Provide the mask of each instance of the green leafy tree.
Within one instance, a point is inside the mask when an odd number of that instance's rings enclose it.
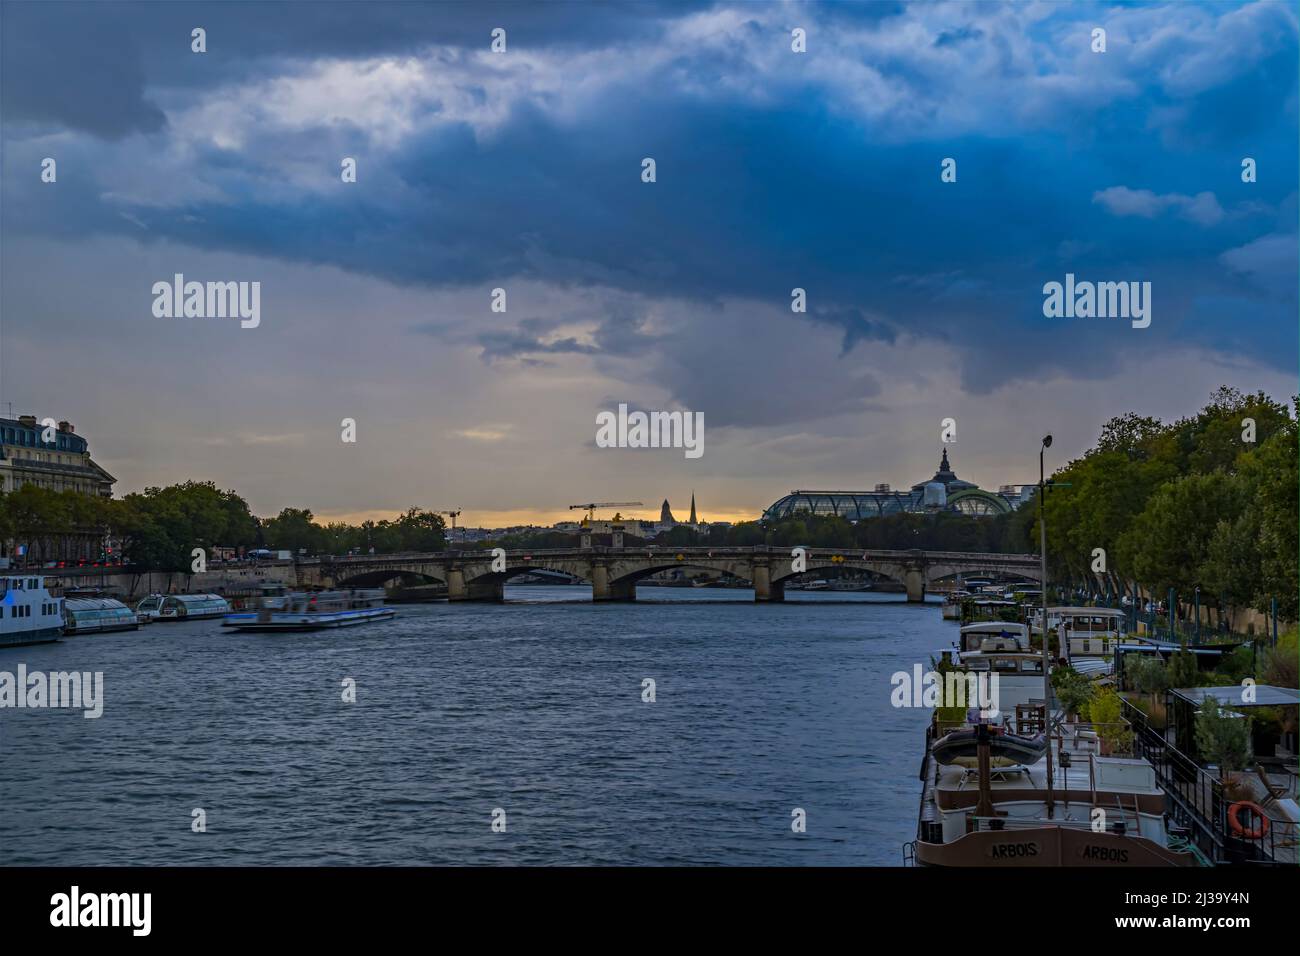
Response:
[[[400,550],[418,552],[442,551],[445,547],[445,524],[441,515],[412,507],[395,522]]]
[[[309,554],[316,553],[326,541],[323,531],[314,521],[312,512],[308,509],[285,508],[275,517],[263,521],[263,535],[268,547],[274,550],[287,550],[295,554],[304,551]]]
[[[1300,632],[1294,629],[1279,636],[1277,646],[1266,652],[1266,659],[1262,670],[1263,682],[1275,686],[1294,688],[1300,688]]]
[[[1210,559],[1215,530],[1221,521],[1235,522],[1244,507],[1246,485],[1240,477],[1217,471],[1206,475],[1189,475],[1168,483],[1153,494],[1147,506],[1121,538],[1121,551],[1128,558],[1136,578],[1147,583],[1160,593],[1171,587],[1188,594],[1200,583],[1199,569]]]
[[[1168,689],[1170,680],[1168,669],[1162,660],[1155,656],[1145,656],[1127,655],[1124,664],[1124,673],[1133,689],[1140,694],[1153,699],[1159,694]]]
[[[1083,712],[1094,698],[1096,693],[1096,686],[1090,679],[1068,667],[1057,667],[1052,672],[1051,678],[1055,693],[1068,715],[1077,715]]]
[[[1197,713],[1195,724],[1195,737],[1198,750],[1201,756],[1210,763],[1219,765],[1220,779],[1226,782],[1233,772],[1243,769],[1251,758],[1251,723],[1249,718],[1221,707],[1217,700],[1211,697],[1206,699]]]
[[[1297,424],[1293,419],[1282,426],[1254,452],[1243,457],[1242,472],[1254,483],[1249,507],[1259,515],[1251,527],[1258,532],[1259,582],[1254,601],[1257,610],[1268,611],[1272,599],[1277,599],[1279,614],[1283,619],[1295,621],[1300,615],[1300,522],[1300,445],[1297,441]]]
[[[1177,689],[1184,689],[1202,686],[1202,675],[1197,662],[1196,656],[1189,650],[1184,642],[1178,651],[1171,656],[1168,666],[1168,675],[1169,687]]]
[[[655,543],[671,547],[692,547],[699,546],[702,542],[702,536],[689,527],[683,526],[677,526],[655,538]]]

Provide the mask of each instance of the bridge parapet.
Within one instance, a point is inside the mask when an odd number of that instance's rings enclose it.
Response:
[[[233,565],[200,574],[176,576],[181,590],[215,589],[220,576],[235,573],[274,578],[299,587],[364,585],[377,586],[401,577],[431,580],[446,584],[450,600],[501,600],[506,580],[533,570],[555,571],[590,581],[596,600],[633,600],[636,582],[666,569],[692,567],[731,575],[754,583],[756,601],[782,601],[787,580],[795,576],[792,548],[765,545],[734,547],[671,547],[650,545],[630,548],[608,547],[515,550],[504,553],[504,572],[498,555],[487,549],[303,558],[288,562],[271,562],[237,570]],[[1036,556],[991,553],[819,548],[804,546],[802,572],[815,573],[836,569],[867,571],[907,584],[909,600],[923,600],[926,584],[966,571],[1010,570],[1023,577],[1039,580],[1039,562]],[[115,577],[129,594],[142,587],[158,587],[145,572],[135,571]],[[70,569],[56,573],[65,580],[84,576]],[[106,578],[101,569],[94,577]]]

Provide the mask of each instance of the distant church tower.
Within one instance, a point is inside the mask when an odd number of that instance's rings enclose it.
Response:
[[[693,526],[698,524],[695,499],[693,491],[692,490],[691,500],[689,524]]]
[[[675,525],[677,522],[673,516],[667,499],[665,499],[662,506],[661,510],[660,525]]]

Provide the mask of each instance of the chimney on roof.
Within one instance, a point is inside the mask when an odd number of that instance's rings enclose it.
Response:
[[[74,433],[74,428],[70,422],[65,420],[58,422],[57,430],[70,434]]]
[[[35,427],[37,423],[37,418],[33,415],[22,415],[17,419],[21,425],[28,427]]]

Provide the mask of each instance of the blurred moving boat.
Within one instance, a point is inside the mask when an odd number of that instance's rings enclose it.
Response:
[[[58,641],[63,633],[63,598],[55,595],[49,590],[43,577],[39,575],[0,575],[0,646],[20,646]]]
[[[293,592],[281,596],[264,598],[256,610],[227,614],[222,626],[251,631],[305,631],[340,628],[391,619],[396,616],[396,610],[384,605],[385,593],[381,588],[360,590],[312,592]]]

